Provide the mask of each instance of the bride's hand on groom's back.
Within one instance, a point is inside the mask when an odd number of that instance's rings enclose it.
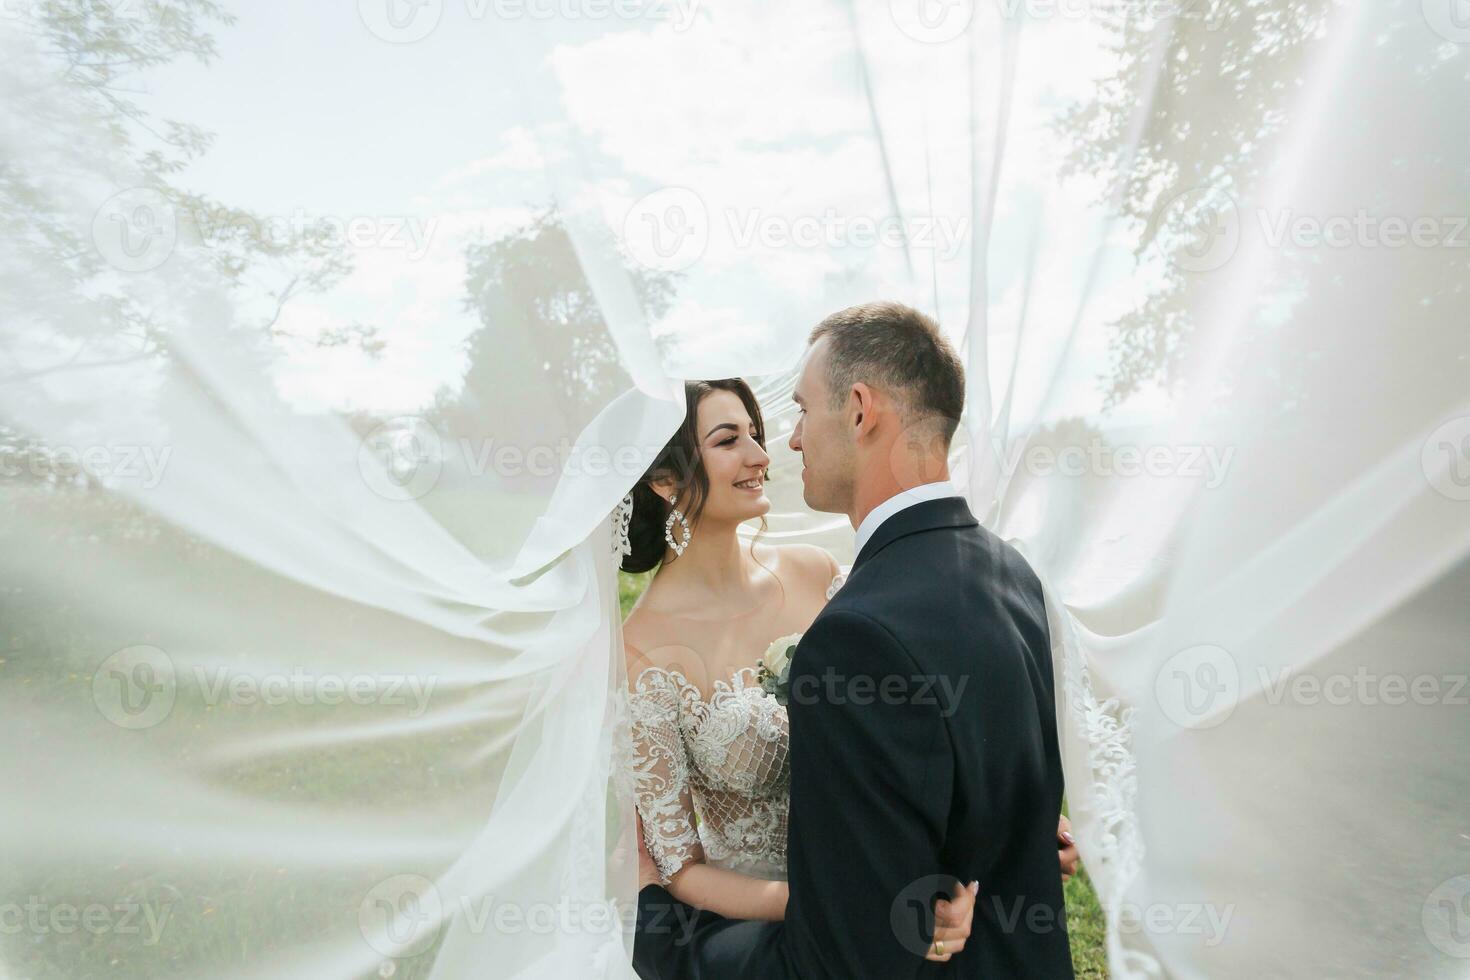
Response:
[[[1080,857],[1074,838],[1071,832],[1070,820],[1064,815],[1059,818],[1057,834],[1058,842],[1059,860],[1063,881],[1067,881],[1076,873]]]
[[[957,884],[953,895],[947,900],[940,899],[935,906],[935,942],[931,944],[926,959],[943,962],[962,950],[970,934],[978,882],[968,887]],[[1069,820],[1065,815],[1059,817],[1057,832],[1059,862],[1064,882],[1076,874],[1080,858]]]
[[[949,899],[940,899],[935,904],[935,925],[934,938],[925,959],[938,962],[946,962],[955,954],[963,950],[966,940],[970,937],[975,902],[978,891],[978,881],[967,886],[957,883]]]

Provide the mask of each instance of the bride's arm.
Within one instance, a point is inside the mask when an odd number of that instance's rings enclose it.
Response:
[[[640,834],[671,894],[683,903],[730,918],[783,920],[787,897],[786,883],[766,881],[707,865],[699,841],[688,777],[689,766],[677,721],[679,698],[667,674],[652,665],[629,643],[628,652],[637,809]]]
[[[732,919],[783,920],[787,901],[787,885],[783,882],[771,882],[707,865],[700,845],[688,777],[689,765],[678,724],[679,697],[669,677],[629,642],[627,646],[635,772],[635,791],[641,839],[673,897],[685,903]]]
[[[669,881],[667,889],[677,899],[694,907],[714,912],[727,918],[779,921],[784,919],[788,895],[788,883],[781,881],[767,881],[699,862],[684,865]]]

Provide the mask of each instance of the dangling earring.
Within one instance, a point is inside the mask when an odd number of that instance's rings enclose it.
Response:
[[[682,512],[675,507],[677,500],[677,494],[671,494],[669,501],[671,510],[666,521],[665,539],[667,543],[677,556],[681,556],[689,544],[692,534],[690,526]],[[682,525],[682,543],[674,541],[673,526],[676,520]]]

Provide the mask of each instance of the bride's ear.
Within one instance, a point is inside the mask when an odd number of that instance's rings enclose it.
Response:
[[[665,476],[656,480],[650,481],[649,486],[666,504],[675,493],[677,488],[676,483],[672,476]]]

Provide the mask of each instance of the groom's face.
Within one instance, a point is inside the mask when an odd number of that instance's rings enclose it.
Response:
[[[855,477],[855,448],[851,429],[846,423],[847,416],[846,405],[833,410],[827,379],[827,339],[822,337],[809,349],[793,394],[799,409],[798,419],[789,442],[790,449],[801,454],[804,464],[802,474],[804,502],[815,511],[832,513],[850,513],[852,506]]]

